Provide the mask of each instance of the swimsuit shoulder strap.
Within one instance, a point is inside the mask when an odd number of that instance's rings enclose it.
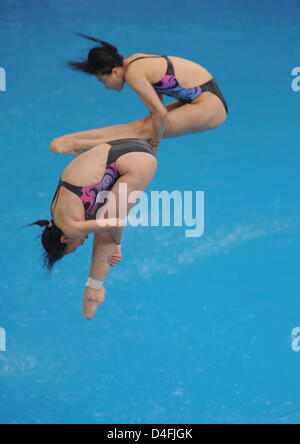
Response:
[[[61,187],[63,186],[69,190],[70,191],[74,193],[79,197],[81,197],[82,194],[81,189],[83,187],[76,186],[64,181],[63,182],[60,178],[58,186],[52,201],[50,208],[50,212],[53,218],[53,215],[52,206],[55,200],[55,199],[59,192]]]
[[[61,178],[60,180],[55,193],[50,206],[50,213],[53,218],[53,215],[52,206],[55,200],[57,195],[58,195],[61,185]]]
[[[168,66],[167,72],[166,75],[172,75],[176,76],[175,75],[174,67],[172,62],[169,58],[169,57],[165,55],[161,56],[163,57],[167,60]]]
[[[139,57],[135,59],[130,62],[129,62],[128,66],[132,63],[139,60],[143,59],[152,58],[158,58],[163,57],[159,55],[157,56],[148,56],[144,57],[146,56]]]
[[[61,181],[60,184],[60,186],[63,186],[80,197],[82,194],[81,189],[83,188],[80,186],[76,186],[67,182],[63,181]]]
[[[164,55],[159,55],[155,56],[146,56],[139,57],[131,61],[128,65],[128,66],[132,63],[138,60],[149,58],[160,58],[162,57],[166,59],[168,64],[168,67],[166,75],[175,75],[174,68],[172,63],[168,56]]]

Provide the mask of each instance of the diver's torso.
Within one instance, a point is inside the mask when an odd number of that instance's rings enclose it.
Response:
[[[194,62],[178,57],[172,56],[168,56],[171,61],[172,61],[178,83],[184,88],[189,89],[204,84],[214,77],[202,66]],[[158,83],[165,76],[167,65],[166,61],[163,57],[151,58],[160,54],[156,54],[137,53],[131,56],[126,59],[130,62],[140,57],[151,57],[148,59],[141,59],[131,64],[130,66],[140,64],[141,68],[145,73],[147,78],[151,84]]]

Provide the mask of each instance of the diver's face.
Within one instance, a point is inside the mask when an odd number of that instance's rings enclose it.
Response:
[[[124,83],[125,83],[123,75],[123,70],[120,66],[119,68],[114,68],[113,67],[112,74],[108,75],[103,75],[99,74],[96,76],[99,81],[106,87],[106,89],[118,91],[121,91],[124,87]]]
[[[74,239],[66,237],[68,236],[62,235],[60,241],[67,244],[67,248],[65,254],[68,254],[75,253],[78,248],[84,245],[85,240],[88,239],[88,236],[87,236],[80,238],[76,238]]]

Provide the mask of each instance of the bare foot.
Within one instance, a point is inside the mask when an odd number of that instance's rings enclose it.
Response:
[[[50,150],[55,153],[58,154],[67,153],[71,151],[74,147],[74,142],[70,140],[71,139],[66,136],[61,136],[63,137],[59,137],[53,140],[50,145]]]
[[[91,320],[94,316],[98,308],[106,299],[105,294],[106,294],[106,290],[104,288],[100,290],[95,290],[87,286],[84,294],[83,311],[83,315],[87,320]]]
[[[76,140],[73,136],[69,135],[64,135],[66,136],[59,137],[53,140],[50,145],[50,149],[53,153],[60,154],[71,154],[76,156],[89,150],[92,147],[88,147],[84,148],[82,144],[79,147]]]

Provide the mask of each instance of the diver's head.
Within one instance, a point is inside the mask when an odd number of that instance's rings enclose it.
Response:
[[[44,266],[50,271],[52,271],[54,264],[68,254],[73,253],[77,250],[77,248],[83,245],[85,240],[89,236],[82,236],[82,238],[73,238],[66,236],[60,228],[55,224],[54,220],[50,221],[46,220],[39,220],[27,226],[38,225],[45,228],[41,236],[41,240],[45,251],[44,258]]]
[[[118,49],[110,43],[77,33],[79,35],[90,40],[98,42],[100,45],[90,50],[88,57],[85,61],[79,62],[68,62],[68,66],[76,70],[95,76],[99,81],[103,83],[106,88],[111,90],[120,91],[123,89],[125,82],[125,73],[124,60],[123,56],[118,53]]]
[[[124,75],[124,68],[117,67],[113,67],[111,71],[111,74],[101,74],[101,73],[96,75],[97,79],[106,87],[106,89],[118,91],[121,91],[124,87],[125,82]]]

